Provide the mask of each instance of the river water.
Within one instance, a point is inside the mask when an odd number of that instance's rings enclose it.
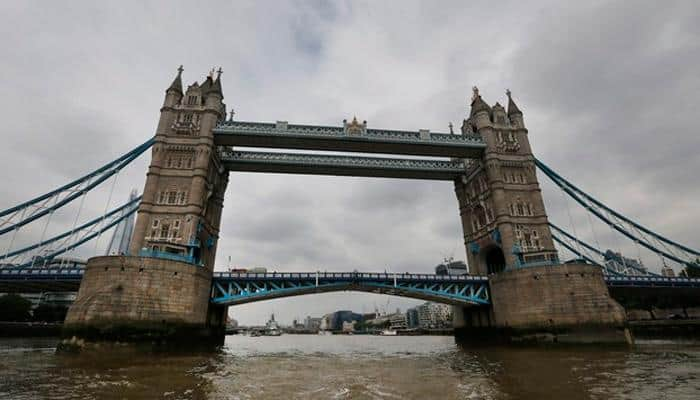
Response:
[[[0,339],[0,399],[374,399],[655,399],[700,399],[700,342],[657,341],[640,343],[633,348],[576,348],[460,347],[452,337],[438,336],[405,337],[285,335],[279,337],[228,336],[224,348],[216,353],[176,354],[145,354],[127,350],[71,355],[55,355],[55,339]]]

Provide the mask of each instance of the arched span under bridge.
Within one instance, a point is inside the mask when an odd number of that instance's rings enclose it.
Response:
[[[488,278],[484,276],[448,276],[429,274],[344,272],[288,273],[220,273],[214,273],[211,295],[211,303],[223,305],[235,305],[290,296],[338,291],[359,291],[400,296],[462,306],[490,304],[488,285]]]

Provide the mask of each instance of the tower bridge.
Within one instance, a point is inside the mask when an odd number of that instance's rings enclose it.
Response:
[[[221,340],[227,306],[295,295],[342,290],[361,290],[444,302],[455,306],[455,327],[458,335],[485,332],[515,340],[519,337],[554,337],[576,341],[629,341],[625,311],[615,299],[633,296],[651,299],[660,288],[695,300],[698,280],[656,276],[642,268],[610,263],[603,251],[549,222],[536,172],[539,168],[563,192],[612,229],[661,258],[688,270],[697,270],[699,252],[644,227],[596,200],[534,157],[522,112],[507,91],[507,107],[487,104],[476,87],[459,133],[437,133],[424,129],[412,131],[373,129],[354,118],[337,126],[296,125],[283,121],[268,123],[227,120],[220,71],[183,89],[181,68],[166,92],[155,136],[131,152],[69,184],[0,213],[0,234],[12,235],[0,269],[0,287],[37,290],[49,286],[63,290],[80,290],[65,322],[65,333],[93,340],[124,339],[125,331],[129,340],[178,337]],[[332,273],[305,272],[286,274],[229,274],[213,272],[229,173],[239,171],[440,180],[453,181],[470,275],[457,278],[426,274]],[[14,248],[15,237],[24,225],[49,218],[56,210],[81,197],[150,148],[151,159],[142,196],[68,232],[29,246]],[[35,264],[39,253],[46,260],[78,247],[138,212],[128,248],[117,255],[90,258],[85,269],[54,271]],[[576,256],[575,262],[561,263],[558,247]],[[289,150],[342,152],[346,154],[294,153]],[[284,152],[248,151],[246,147],[279,149]]]

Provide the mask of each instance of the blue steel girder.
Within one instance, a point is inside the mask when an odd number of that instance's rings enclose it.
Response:
[[[451,181],[457,179],[463,175],[465,170],[465,163],[461,160],[416,159],[338,155],[248,151],[231,150],[230,148],[218,148],[222,164],[228,171],[321,175],[391,178],[436,180],[446,180]]]
[[[349,130],[342,126],[318,126],[289,124],[285,122],[269,123],[234,121],[226,121],[213,129],[215,145],[222,146],[267,148],[372,153],[464,158],[480,158],[485,150],[486,144],[480,136],[430,132],[426,130],[412,131],[404,131],[373,129]]]
[[[211,303],[226,305],[234,305],[285,297],[316,293],[339,291],[361,291],[393,295],[463,306],[474,305],[490,305],[487,277],[475,276],[443,276],[428,274],[391,274],[354,272],[350,273],[320,273],[267,273],[263,274],[245,273],[214,273],[211,295]]]

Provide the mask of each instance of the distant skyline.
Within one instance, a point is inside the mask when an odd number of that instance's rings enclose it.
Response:
[[[59,186],[133,148],[154,134],[165,91],[180,64],[184,65],[183,83],[201,82],[212,67],[222,67],[224,101],[239,120],[335,125],[355,115],[373,128],[448,131],[449,122],[457,129],[467,114],[472,85],[476,85],[487,103],[506,102],[505,89],[510,89],[523,114],[535,155],[566,177],[613,208],[690,247],[699,248],[700,142],[696,121],[700,102],[700,9],[695,2],[492,2],[365,1],[213,2],[121,2],[108,4],[83,1],[66,3],[4,2],[0,4],[0,43],[5,52],[0,67],[0,113],[3,144],[0,148],[0,210]],[[445,257],[466,258],[456,199],[452,183],[384,179],[231,173],[224,209],[216,269],[225,269],[230,255],[234,266],[263,266],[276,271],[352,271],[429,272]],[[283,323],[344,309],[358,311],[375,303],[386,304],[386,296],[352,292],[302,296],[232,307],[229,313],[242,324],[263,324],[274,310]],[[606,247],[620,247],[626,257],[640,258],[655,271],[659,260],[597,224],[591,229],[586,216],[572,203],[568,203],[580,237],[592,242],[594,235]],[[132,188],[142,191],[150,155],[144,155],[118,176],[111,205],[125,202]],[[568,228],[567,203],[540,174],[549,220]],[[105,186],[88,195],[80,221],[103,214],[110,185]],[[54,215],[48,234],[67,231],[76,218],[77,204]],[[40,237],[43,225],[21,230],[16,243],[32,243]],[[392,296],[390,303],[405,310],[422,302]],[[88,244],[74,254],[91,255],[95,244]],[[9,238],[1,237],[0,249],[6,249]],[[102,237],[98,248],[106,247],[109,237]]]

